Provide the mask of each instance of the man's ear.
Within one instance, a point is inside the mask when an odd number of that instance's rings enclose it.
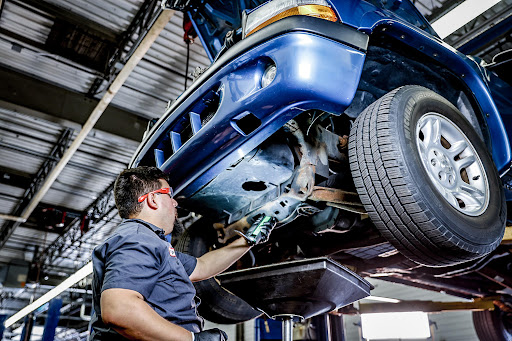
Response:
[[[157,195],[150,193],[146,199],[146,201],[150,209],[154,209],[152,210],[158,209],[159,206],[156,200]]]

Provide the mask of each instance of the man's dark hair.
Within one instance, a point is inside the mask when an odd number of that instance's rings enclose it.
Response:
[[[114,193],[115,201],[120,217],[126,219],[137,215],[141,212],[143,205],[137,201],[139,197],[147,193],[161,188],[161,184],[158,179],[168,180],[168,176],[158,168],[154,167],[141,166],[136,168],[127,169],[120,173],[116,180],[114,187]]]

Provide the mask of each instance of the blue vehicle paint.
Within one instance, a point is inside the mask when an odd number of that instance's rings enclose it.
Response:
[[[499,112],[495,104],[491,93],[478,65],[472,60],[466,56],[458,52],[437,38],[431,37],[427,35],[423,32],[400,22],[392,21],[386,21],[373,28],[372,30],[385,30],[390,35],[417,49],[426,55],[436,59],[440,63],[460,77],[460,78],[468,87],[480,106],[490,132],[492,149],[491,152],[497,168],[500,172],[508,168],[510,164],[512,156],[508,137]]]
[[[370,0],[366,1],[352,0],[333,0],[331,2],[337,14],[343,23],[362,30],[370,31],[375,24],[382,21],[397,21],[406,22],[427,32],[432,35],[437,36],[435,32],[427,21],[409,1],[400,1],[400,5],[395,1],[388,1],[384,2],[379,0]]]
[[[184,93],[157,124],[132,161],[132,165],[151,164],[155,148],[165,149],[168,141],[161,136],[173,135],[172,130],[179,130],[189,122],[189,112],[193,112],[203,97],[210,92],[219,97],[219,106],[214,117],[188,140],[173,143],[174,152],[161,165],[162,170],[173,173],[173,186],[184,195],[191,195],[231,164],[247,153],[279,129],[289,120],[305,110],[318,109],[339,115],[350,105],[360,79],[365,57],[364,52],[334,40],[311,33],[286,32],[281,35],[252,48],[232,59],[220,57],[206,74]],[[477,103],[489,130],[491,153],[499,172],[508,169],[512,156],[505,128],[481,71],[475,62],[446,45],[436,36],[428,23],[409,1],[388,1],[384,6],[380,1],[340,0],[330,2],[343,23],[369,35],[380,32],[395,38],[417,50],[457,75]],[[212,60],[220,50],[221,33],[228,30],[210,30],[205,26],[206,19],[200,22],[190,15]],[[261,121],[261,126],[246,137],[233,124],[233,120],[246,111],[254,115]],[[265,67],[274,62],[277,67],[277,76],[271,85],[262,90],[259,82]],[[248,2],[236,7],[240,10],[250,7]],[[158,163],[163,159],[159,152]],[[209,12],[215,14],[215,10],[208,8]]]
[[[484,292],[498,294],[495,283],[476,288],[468,274],[511,254],[491,253],[500,243],[506,217],[506,200],[512,200],[512,176],[503,174],[509,169],[511,154],[507,127],[512,125],[512,89],[491,74],[476,60],[459,53],[439,39],[428,23],[408,0],[334,0],[330,2],[341,22],[333,22],[311,17],[298,16],[282,19],[240,40],[240,11],[261,5],[262,1],[241,0],[233,2],[210,0],[206,3],[185,1],[201,8],[187,8],[188,13],[213,64],[174,102],[146,136],[129,165],[157,166],[168,174],[181,208],[202,215],[202,219],[192,224],[186,246],[191,254],[206,246],[220,247],[236,237],[235,230],[242,231],[261,213],[274,216],[279,222],[269,242],[253,249],[251,262],[241,268],[302,258],[331,255],[369,275],[392,276],[414,286],[426,279],[429,287],[439,290],[450,288],[455,294],[478,297]],[[466,136],[472,143],[481,136],[503,178],[501,182],[487,155],[480,154],[486,169],[479,174],[461,167],[454,175],[460,175],[456,190],[471,196],[470,206],[480,200],[478,187],[471,193],[471,185],[487,178],[490,194],[485,199],[485,212],[477,216],[464,215],[466,199],[435,192],[432,182],[447,173],[432,174],[411,144],[412,140],[395,138],[414,130],[415,122],[401,123],[401,110],[412,110],[411,118],[425,113],[425,108],[446,108],[446,104],[425,88],[440,94],[459,109],[469,123],[475,130]],[[205,304],[201,305],[213,318],[222,311],[221,321],[240,322],[257,316],[258,312],[241,311],[239,298],[227,292],[213,279],[197,291]],[[262,76],[273,65],[277,68],[275,78],[267,87],[262,87]],[[450,151],[452,141],[439,135],[439,143]],[[433,157],[430,162],[434,167],[444,162]],[[412,267],[402,256],[408,257],[419,265]],[[479,154],[486,147],[481,143],[475,143]],[[466,158],[463,151],[450,161]],[[372,110],[364,110],[384,96]],[[415,91],[415,97],[400,97]],[[426,138],[422,130],[415,138]],[[507,260],[499,271],[506,272]],[[425,272],[425,266],[439,267]],[[443,186],[448,194],[454,188]],[[417,99],[421,105],[410,104]]]
[[[500,114],[493,101],[490,91],[480,70],[473,60],[458,52],[438,38],[428,23],[410,3],[404,1],[402,6],[407,5],[407,10],[402,12],[404,20],[398,20],[394,17],[389,16],[389,11],[386,11],[388,16],[384,11],[365,2],[354,0],[350,1],[332,1],[342,21],[347,24],[356,27],[369,34],[377,30],[386,30],[391,35],[402,40],[407,44],[421,51],[426,55],[435,58],[442,64],[460,76],[462,81],[468,86],[480,105],[485,115],[492,140],[492,156],[497,168],[501,172],[509,168],[512,158],[510,144]],[[423,26],[423,31],[417,28]],[[416,23],[413,27],[407,23],[411,24]],[[373,3],[381,2],[377,0]]]
[[[221,84],[219,90],[221,98],[218,113],[226,113],[226,115],[217,114],[170,158],[159,168],[173,174],[172,183],[177,193],[185,189],[184,195],[192,194],[213,178],[219,172],[246,154],[284,125],[288,121],[305,110],[318,109],[338,114],[351,104],[359,79],[345,75],[360,74],[364,60],[364,53],[339,43],[308,33],[289,33],[275,38],[243,54],[226,65],[202,85],[201,89],[211,89]],[[200,94],[196,92],[184,101],[175,112],[162,122],[157,132],[152,134],[154,139],[147,142],[138,155],[144,155],[150,151],[152,145],[161,134],[179,124],[180,119],[197,100]],[[262,121],[261,127],[249,136],[244,136],[231,126],[231,122],[238,114],[249,111]],[[266,88],[262,89],[260,83],[265,67],[270,61],[274,62],[277,68],[276,79]],[[335,60],[336,67],[324,60]]]

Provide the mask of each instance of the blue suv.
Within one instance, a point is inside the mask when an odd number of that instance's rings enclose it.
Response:
[[[276,217],[279,222],[268,243],[254,248],[238,268],[327,255],[365,275],[377,275],[388,280],[447,292],[466,297],[492,296],[504,288],[482,275],[475,278],[474,271],[490,264],[496,272],[511,265],[510,251],[501,244],[507,219],[507,173],[511,165],[510,132],[504,125],[512,111],[510,86],[483,67],[481,61],[460,53],[443,42],[413,5],[408,0],[361,0],[185,1],[167,1],[166,6],[185,12],[185,19],[191,22],[212,62],[148,132],[130,164],[157,166],[170,175],[180,206],[198,217],[177,242],[178,248],[198,256],[211,248],[220,247],[249,227],[254,218],[262,213]],[[247,320],[260,314],[223,288],[214,280],[197,283],[198,294],[205,301],[200,310],[211,321],[231,323]],[[503,316],[492,312],[499,322]]]

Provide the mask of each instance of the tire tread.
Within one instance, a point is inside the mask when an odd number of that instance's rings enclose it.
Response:
[[[356,119],[350,133],[349,142],[349,159],[355,185],[364,206],[372,220],[381,233],[400,251],[409,258],[419,263],[431,266],[445,266],[476,258],[493,250],[498,244],[489,245],[485,250],[476,250],[474,246],[457,238],[440,223],[429,209],[418,197],[418,189],[411,185],[414,181],[405,169],[404,161],[398,146],[396,134],[393,134],[393,127],[397,126],[396,116],[390,114],[391,103],[397,94],[407,87],[401,87],[389,93],[366,108]],[[408,109],[413,105],[410,100]]]

